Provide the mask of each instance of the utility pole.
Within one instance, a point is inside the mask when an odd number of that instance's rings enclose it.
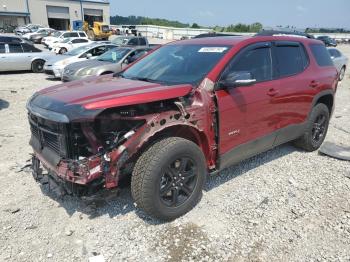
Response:
[[[81,16],[81,19],[84,24],[84,20],[83,7],[82,0],[80,0]]]
[[[29,4],[28,0],[26,0],[26,6],[28,15],[29,23],[31,23],[31,18],[29,8]]]

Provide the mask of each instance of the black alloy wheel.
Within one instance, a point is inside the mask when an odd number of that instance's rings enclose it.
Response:
[[[197,182],[198,174],[198,169],[196,165],[193,160],[187,157],[183,157],[176,160],[169,165],[166,169],[160,181],[160,185],[159,196],[162,202],[166,205],[170,207],[178,207],[190,198],[195,188]]]
[[[32,67],[32,71],[35,73],[42,73],[44,71],[44,67],[45,61],[43,60],[35,60],[34,62],[33,60]]]
[[[325,134],[327,127],[327,117],[325,114],[322,114],[318,115],[314,123],[313,122],[312,135],[312,139],[315,144],[317,144],[322,140],[325,135]]]

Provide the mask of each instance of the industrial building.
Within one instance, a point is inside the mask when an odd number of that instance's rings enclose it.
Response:
[[[5,31],[9,31],[17,26],[29,23],[38,24],[60,30],[68,30],[73,28],[73,21],[85,20],[86,21],[100,21],[109,24],[110,19],[109,0],[0,0],[0,29],[4,29]]]

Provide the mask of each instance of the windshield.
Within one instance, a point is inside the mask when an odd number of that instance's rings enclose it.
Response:
[[[128,38],[122,37],[118,37],[116,38],[115,38],[111,41],[113,44],[120,45],[124,45],[128,43]]]
[[[119,62],[127,53],[131,51],[131,49],[127,48],[114,48],[103,54],[98,57],[97,60],[102,61],[110,62],[115,63]]]
[[[87,45],[88,46],[83,46],[76,48],[72,49],[72,50],[65,53],[65,55],[74,56],[78,55],[84,52],[89,50],[90,48],[91,50],[91,46]]]
[[[167,45],[155,51],[138,62],[126,70],[121,76],[126,78],[143,80],[144,81],[164,83],[168,85],[181,84],[190,84],[195,85],[199,83],[218,62],[230,48],[229,46],[191,45]]]

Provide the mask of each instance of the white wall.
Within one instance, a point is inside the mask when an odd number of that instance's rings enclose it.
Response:
[[[25,13],[27,12],[26,1],[24,0],[1,0],[0,3],[0,12],[20,12]]]
[[[60,6],[69,8],[70,22],[71,28],[73,28],[73,21],[77,20],[81,20],[81,10],[79,1],[61,0],[29,0],[29,10],[31,14],[31,22],[35,24],[40,24],[46,26],[48,26],[47,8],[46,7],[47,5],[52,6]],[[83,2],[83,8],[96,9],[103,9],[103,22],[109,24],[110,20],[110,16],[109,5],[103,4]]]

